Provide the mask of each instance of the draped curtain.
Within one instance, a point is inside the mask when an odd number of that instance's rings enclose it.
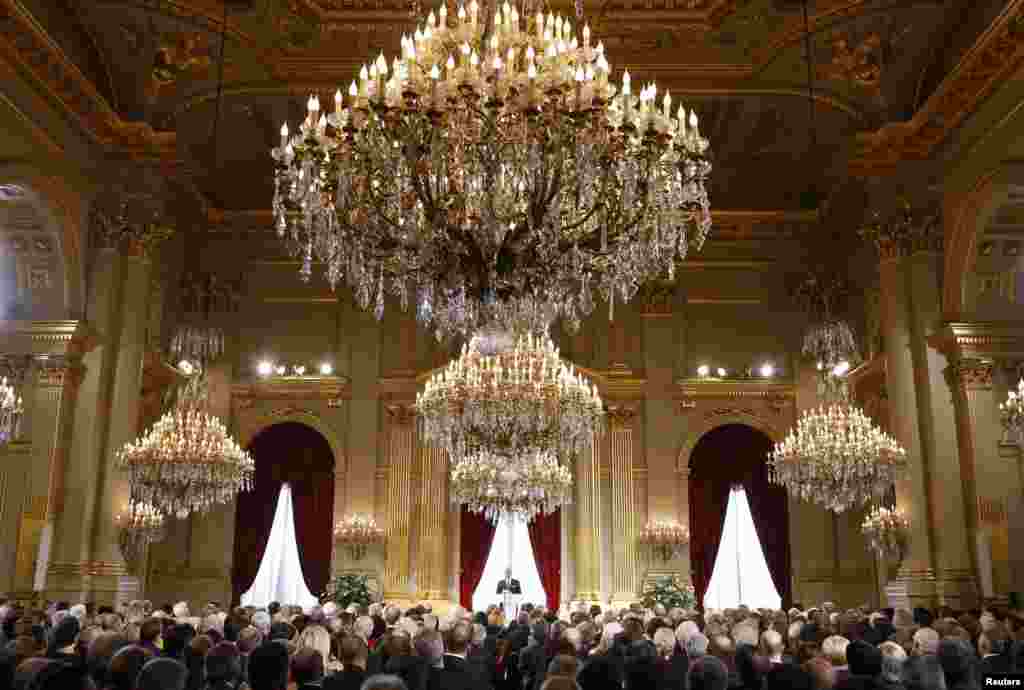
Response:
[[[537,516],[527,525],[532,549],[539,574],[547,599],[547,608],[558,611],[560,605],[561,583],[561,513],[559,509],[550,514]]]
[[[701,437],[691,453],[689,489],[690,529],[690,547],[692,578],[698,602],[701,607],[711,576],[717,554],[732,484],[741,483],[745,488],[755,526],[764,551],[773,582],[782,599],[783,607],[788,607],[791,602],[788,503],[786,490],[770,483],[767,457],[772,445],[771,440],[760,431],[742,424],[731,424],[715,428]]]
[[[473,595],[481,579],[495,536],[496,526],[487,520],[482,514],[474,513],[463,507],[460,516],[461,527],[460,538],[461,563],[460,582],[460,604],[468,610],[472,610]]]
[[[237,500],[232,578],[232,601],[237,604],[241,595],[252,586],[267,546],[279,492],[284,481],[291,484],[296,536],[300,560],[306,584],[315,596],[325,591],[329,579],[333,536],[334,489],[334,459],[329,444],[317,431],[301,423],[285,422],[267,428],[255,438],[249,448],[255,462],[255,471],[252,491],[240,492]]]

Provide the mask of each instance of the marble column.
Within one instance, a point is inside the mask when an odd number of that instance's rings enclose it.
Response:
[[[599,434],[593,439],[590,447],[579,454],[575,464],[575,588],[574,600],[592,603],[601,603],[600,575],[600,487],[599,483],[600,471],[601,450],[607,442],[606,434]]]
[[[638,532],[633,465],[634,445],[633,428],[636,415],[635,409],[623,406],[609,409],[609,478],[612,500],[611,512],[612,540],[612,600],[617,605],[627,605],[636,599],[638,590],[638,567],[637,540]]]
[[[388,600],[408,600],[414,595],[411,591],[411,541],[413,497],[412,493],[416,488],[412,480],[413,471],[416,458],[416,415],[410,404],[396,403],[387,405],[388,421],[387,454],[388,458],[386,535],[387,539],[384,590],[384,598]]]
[[[416,579],[420,598],[430,601],[446,601],[449,583],[448,570],[448,488],[447,455],[443,449],[430,445],[422,445],[419,451],[420,471],[420,486],[417,498],[417,540]]]

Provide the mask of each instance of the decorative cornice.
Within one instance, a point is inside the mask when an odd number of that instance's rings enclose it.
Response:
[[[350,381],[344,376],[310,376],[308,377],[281,377],[244,383],[233,384],[231,388],[232,405],[240,409],[251,407],[254,401],[273,400],[306,400],[327,401],[329,406],[336,407],[341,404],[331,405],[332,401],[348,399],[350,395]]]
[[[724,400],[757,399],[769,401],[782,401],[787,405],[795,401],[796,387],[793,382],[766,381],[762,380],[682,378],[676,381],[676,386],[680,394],[680,400],[703,399],[720,399]]]
[[[857,135],[861,150],[849,164],[854,174],[866,177],[894,171],[899,163],[906,160],[926,160],[995,88],[1024,65],[1024,26],[1021,19],[1024,14],[1024,0],[1010,0],[1002,12],[947,75],[941,84],[909,121],[889,124],[874,132]]]
[[[632,429],[634,421],[638,414],[638,408],[634,405],[615,404],[606,406],[606,413],[611,431],[623,431]]]
[[[637,301],[641,316],[645,318],[670,318],[673,314],[676,298],[676,284],[652,283],[644,287],[637,296]]]
[[[16,0],[0,0],[0,60],[10,63],[36,80],[64,110],[93,140],[118,152],[134,158],[155,158],[167,161],[177,161],[176,136],[175,132],[156,132],[147,123],[123,121],[100,94],[92,83]]]
[[[30,354],[36,356],[61,356],[80,357],[99,345],[99,339],[86,322],[73,320],[62,321],[0,321],[0,352],[16,354]]]
[[[945,324],[941,329],[928,338],[929,345],[945,355],[951,361],[962,360],[983,360],[987,361],[1024,359],[1024,323],[1017,321],[997,322],[953,322]]]
[[[123,563],[103,561],[86,561],[82,562],[54,562],[50,564],[47,572],[47,576],[97,576],[102,577],[121,576],[127,574],[127,569]]]
[[[400,426],[408,426],[414,424],[416,420],[416,413],[412,404],[399,402],[386,403],[384,407],[392,424]]]
[[[957,359],[950,363],[946,370],[949,385],[958,386],[966,390],[984,389],[991,388],[992,384],[993,364],[989,361],[974,359]]]

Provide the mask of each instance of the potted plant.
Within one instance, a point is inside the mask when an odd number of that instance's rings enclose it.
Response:
[[[696,604],[695,591],[691,583],[683,583],[673,576],[666,576],[653,579],[648,585],[643,594],[643,603],[649,610],[657,604],[661,604],[667,609],[677,608],[686,609],[693,609]]]
[[[321,596],[321,603],[334,602],[340,609],[344,609],[353,604],[362,606],[369,605],[373,600],[373,595],[369,586],[369,576],[365,575],[349,573],[343,573],[336,576],[329,584],[327,589]]]

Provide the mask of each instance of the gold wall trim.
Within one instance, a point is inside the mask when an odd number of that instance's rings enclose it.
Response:
[[[100,342],[85,322],[72,320],[56,321],[0,321],[0,352],[11,354],[20,354],[58,356],[80,356],[90,351]]]
[[[676,381],[677,388],[685,398],[711,398],[724,399],[757,398],[771,399],[776,398],[784,398],[788,400],[795,400],[796,394],[796,385],[791,382],[786,382],[755,380],[743,380],[683,378]]]
[[[696,305],[758,305],[764,302],[763,298],[755,297],[735,298],[713,297],[703,297],[686,296],[686,303]]]
[[[126,567],[123,563],[102,561],[87,561],[83,562],[54,562],[50,564],[47,572],[47,576],[122,576],[128,574]]]
[[[1016,321],[990,322],[954,322],[945,324],[938,332],[928,338],[929,345],[952,359],[963,359],[1002,360],[1024,359],[1024,323]]]
[[[236,383],[231,386],[231,398],[233,406],[243,407],[252,406],[250,401],[269,400],[342,400],[350,398],[350,381],[346,376],[329,376],[287,377],[272,377],[264,380]]]
[[[267,297],[259,298],[262,303],[270,304],[337,304],[340,298],[336,295],[332,296],[310,297]]]

